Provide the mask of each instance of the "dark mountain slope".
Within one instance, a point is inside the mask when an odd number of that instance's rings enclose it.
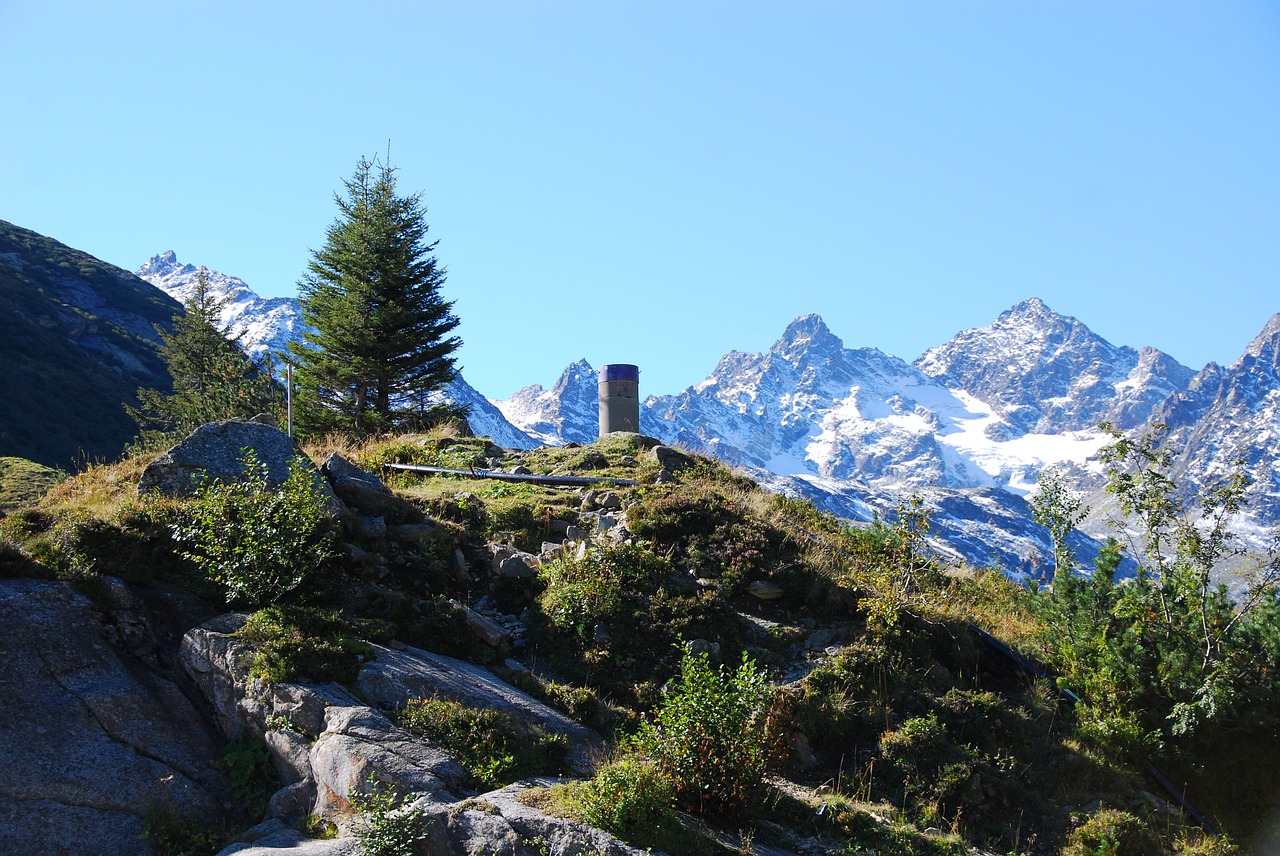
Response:
[[[139,386],[161,388],[170,380],[158,352],[157,324],[167,324],[181,309],[176,301],[129,273],[37,233],[0,220],[0,404],[0,454],[30,459],[51,466],[70,468],[87,460],[114,459],[135,434],[135,426],[121,404],[133,400]]]

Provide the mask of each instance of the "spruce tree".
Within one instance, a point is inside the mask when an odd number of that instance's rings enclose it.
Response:
[[[304,319],[313,328],[300,343],[291,343],[301,404],[298,414],[309,430],[340,429],[363,433],[397,425],[409,416],[415,402],[424,402],[427,393],[447,385],[456,375],[453,353],[462,342],[450,334],[459,323],[439,291],[446,275],[432,254],[437,244],[426,240],[428,229],[421,194],[397,195],[395,169],[361,159],[351,179],[344,182],[345,195],[334,194],[340,215],[327,230],[325,246],[312,254],[307,273],[298,284]]]
[[[192,292],[185,302],[183,315],[175,317],[171,331],[158,330],[162,341],[161,353],[172,380],[172,392],[149,389],[138,390],[139,407],[125,407],[139,425],[144,441],[185,433],[207,422],[250,417],[262,412],[278,409],[269,370],[255,364],[238,345],[238,337],[221,324],[220,316],[224,303],[211,290],[206,269],[202,267],[198,272]]]

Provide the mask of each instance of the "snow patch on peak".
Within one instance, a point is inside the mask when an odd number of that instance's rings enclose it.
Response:
[[[239,336],[239,343],[250,356],[257,360],[279,360],[276,355],[287,350],[288,342],[299,338],[308,327],[303,321],[300,306],[295,298],[262,298],[241,279],[205,268],[210,294],[223,305],[219,324],[233,335]],[[199,271],[195,265],[180,263],[174,251],[170,250],[154,256],[137,270],[137,276],[184,304],[193,294]]]

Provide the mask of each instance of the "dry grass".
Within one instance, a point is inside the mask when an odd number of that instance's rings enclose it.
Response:
[[[91,464],[85,470],[53,487],[38,504],[39,509],[52,514],[76,514],[89,516],[102,520],[116,520],[123,511],[136,507],[139,501],[137,486],[144,469],[162,453],[157,450],[133,456],[111,464]]]

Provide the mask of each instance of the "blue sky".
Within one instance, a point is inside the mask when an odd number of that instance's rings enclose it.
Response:
[[[1156,346],[1192,367],[1234,360],[1280,305],[1280,6],[1272,2],[886,2],[361,2],[84,2],[0,0],[0,216],[131,270],[161,250],[242,278],[263,295],[290,295],[336,212],[332,196],[362,156],[391,154],[403,192],[422,192],[461,328],[464,376],[494,398],[534,382],[550,385],[571,360],[640,364],[642,394],[675,392],[702,379],[727,350],[765,350],[794,316],[817,311],[848,347],[873,346],[907,359],[1033,295],[1118,344]]]

